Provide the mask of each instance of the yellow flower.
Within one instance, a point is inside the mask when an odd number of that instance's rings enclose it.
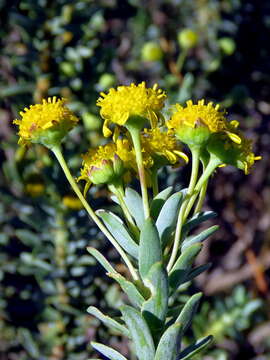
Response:
[[[168,164],[174,164],[178,163],[180,158],[184,159],[187,164],[188,158],[186,154],[182,152],[182,148],[175,137],[172,131],[165,132],[158,128],[154,128],[152,129],[144,129],[141,135],[141,140],[143,149],[153,158],[157,166],[159,162],[161,166]]]
[[[180,104],[176,104],[174,108],[174,112],[171,118],[167,123],[168,129],[174,129],[179,139],[188,144],[200,145],[206,143],[212,133],[224,132],[236,143],[240,143],[241,139],[235,133],[231,131],[223,112],[220,111],[220,106],[215,104],[215,107],[211,101],[206,105],[204,100],[198,101],[198,104],[193,104],[192,100],[189,100],[186,107],[182,107]]]
[[[43,99],[42,104],[31,105],[29,108],[25,108],[20,114],[22,118],[14,120],[14,123],[19,126],[19,130],[18,135],[20,136],[19,143],[25,145],[31,143],[39,143],[49,147],[51,147],[59,144],[68,131],[74,127],[77,123],[78,119],[65,105],[66,100],[54,98]]]
[[[241,140],[238,144],[232,141],[222,133],[215,134],[208,144],[207,149],[210,153],[220,160],[221,165],[232,165],[237,167],[245,172],[245,174],[249,174],[251,167],[254,165],[255,161],[260,160],[262,156],[256,156],[252,151],[253,140],[246,138],[242,132],[238,128],[239,123],[235,120],[228,123],[228,128],[236,133]]]
[[[83,206],[81,202],[78,198],[72,195],[65,195],[62,200],[62,203],[68,208],[72,210],[80,210],[84,207]]]
[[[111,88],[107,94],[101,92],[101,96],[97,101],[97,106],[101,107],[100,114],[104,120],[103,131],[104,136],[108,138],[112,133],[108,126],[111,122],[121,126],[125,125],[128,119],[132,116],[137,116],[149,119],[152,125],[156,125],[160,114],[160,110],[163,108],[166,95],[161,89],[158,89],[158,85],[156,84],[151,88],[146,88],[145,81],[137,85],[133,84],[126,86],[118,86],[117,89]]]

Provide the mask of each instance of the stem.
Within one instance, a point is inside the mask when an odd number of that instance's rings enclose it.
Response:
[[[187,49],[183,49],[179,55],[177,59],[176,65],[177,67],[178,72],[181,73],[182,73],[182,71],[185,61],[186,58],[188,53]]]
[[[124,200],[123,194],[118,185],[109,185],[109,189],[115,194],[118,200],[122,210],[127,222],[127,224],[132,233],[135,235],[138,240],[140,235],[139,231],[136,225]]]
[[[143,162],[142,152],[140,138],[140,131],[136,128],[132,127],[128,128],[128,129],[131,135],[134,147],[136,158],[137,163],[140,182],[142,195],[143,204],[145,219],[146,219],[150,217],[150,213],[147,188],[145,173]]]
[[[192,168],[190,180],[185,200],[183,202],[179,212],[176,229],[173,247],[172,253],[169,262],[167,266],[167,271],[169,272],[172,268],[176,259],[179,247],[181,236],[182,227],[184,222],[185,212],[190,200],[190,196],[191,196],[194,190],[196,183],[198,175],[199,166],[200,148],[194,147],[192,149],[191,147],[192,157]]]
[[[123,259],[127,266],[134,280],[138,280],[138,276],[132,264],[126,254],[121,247],[100,220],[86,200],[80,190],[77,184],[71,174],[62,153],[60,146],[52,148],[52,150],[56,157],[64,173],[72,188],[78,197],[81,201],[87,212],[90,217],[109,240],[116,249]]]
[[[206,194],[207,189],[208,185],[208,180],[206,180],[202,187],[200,191],[198,202],[197,201],[196,207],[194,211],[194,215],[199,212],[200,212],[203,205]]]

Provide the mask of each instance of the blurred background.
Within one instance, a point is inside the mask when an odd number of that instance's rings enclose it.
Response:
[[[156,82],[167,91],[171,103],[203,98],[217,102],[227,109],[229,118],[239,120],[246,135],[254,139],[254,152],[263,157],[248,176],[239,170],[229,167],[219,169],[209,188],[206,208],[218,212],[218,217],[210,224],[220,224],[220,229],[206,244],[198,263],[211,262],[211,269],[186,291],[191,294],[200,288],[205,294],[201,307],[186,342],[194,336],[215,335],[215,342],[205,354],[198,357],[204,360],[249,359],[263,360],[270,359],[270,226],[270,164],[269,160],[270,138],[270,53],[269,49],[270,27],[270,5],[269,1],[243,0],[98,0],[56,0],[0,0],[1,21],[0,32],[1,51],[0,56],[0,135],[1,139],[0,160],[1,171],[0,176],[0,360],[84,360],[99,356],[91,349],[90,341],[94,339],[111,345],[133,360],[127,340],[111,333],[85,311],[89,305],[94,305],[114,316],[123,300],[118,288],[87,253],[86,246],[91,245],[106,253],[111,261],[122,271],[118,256],[89,220],[70,190],[57,164],[45,148],[36,145],[27,150],[17,147],[16,129],[11,122],[24,107],[53,95],[66,97],[70,102],[70,106],[81,119],[80,126],[73,131],[64,144],[64,151],[74,175],[78,176],[81,163],[80,154],[104,141],[101,135],[101,123],[95,103],[99,93],[119,84],[144,81],[150,86]],[[180,173],[167,169],[161,178],[161,189],[168,185],[183,186],[189,170],[185,169]],[[113,206],[104,188],[94,188],[90,191],[92,204],[96,208]]]

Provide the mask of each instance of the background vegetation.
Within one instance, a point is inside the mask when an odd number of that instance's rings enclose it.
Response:
[[[16,132],[12,121],[24,107],[45,97],[55,95],[67,97],[72,108],[82,119],[81,124],[65,142],[65,152],[73,172],[77,177],[81,161],[79,154],[102,141],[99,118],[95,104],[99,91],[105,91],[112,86],[145,80],[149,84],[157,83],[167,91],[173,102],[203,98],[221,103],[228,110],[230,118],[239,120],[246,133],[255,140],[255,153],[263,156],[263,160],[257,163],[252,174],[247,176],[229,167],[220,169],[211,185],[208,198],[208,208],[217,212],[220,229],[205,247],[200,261],[212,263],[211,270],[194,285],[205,292],[203,304],[192,330],[199,336],[213,334],[217,340],[203,360],[248,359],[264,360],[270,357],[269,275],[270,271],[270,168],[269,157],[270,135],[270,64],[269,60],[270,4],[266,1],[242,0],[102,0],[98,1],[86,0],[32,0],[10,1],[1,0],[0,5],[2,23],[0,28],[1,50],[0,109],[1,163],[0,190],[0,280],[0,360],[29,360],[84,360],[96,355],[88,344],[93,339],[109,343],[128,357],[128,341],[110,333],[86,312],[87,307],[96,304],[106,312],[115,313],[123,300],[117,286],[108,280],[102,270],[87,253],[86,246],[90,244],[105,252],[121,271],[118,257],[107,241],[100,236],[74,197],[58,166],[44,148],[36,146],[26,150],[18,148]],[[186,52],[179,42],[179,32],[188,27],[198,34],[198,42]],[[95,208],[114,206],[104,190],[99,188],[91,190],[92,202]],[[168,169],[162,179],[164,187],[168,184],[180,185],[185,176],[185,169],[180,175]]]

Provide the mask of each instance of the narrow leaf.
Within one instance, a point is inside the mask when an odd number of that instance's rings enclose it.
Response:
[[[121,287],[123,291],[127,294],[130,301],[134,306],[140,308],[144,302],[145,300],[136,287],[133,283],[127,280],[121,275],[117,273],[108,273],[107,275],[117,281]]]
[[[154,360],[155,353],[155,349],[153,340],[149,329],[146,322],[142,316],[139,311],[129,306],[125,305],[120,308],[124,319],[128,327],[135,346],[136,354],[139,360]]]
[[[107,357],[111,360],[127,360],[127,358],[126,358],[117,351],[107,346],[100,343],[95,342],[91,342],[92,347]]]
[[[186,281],[190,281],[194,279],[194,278],[198,276],[205,271],[206,271],[210,268],[212,264],[210,263],[206,263],[208,264],[204,264],[196,267],[190,271],[187,277]]]
[[[93,306],[89,306],[91,307],[88,307],[87,312],[92,315],[99,319],[100,321],[108,327],[115,331],[116,331],[128,337],[130,337],[130,335],[128,330],[126,327],[115,320],[106,315],[103,314],[100,310]]]
[[[201,351],[211,343],[213,339],[213,336],[210,335],[199,340],[195,343],[189,346],[180,353],[180,355],[179,360],[186,360],[190,359],[196,354]]]
[[[190,298],[184,306],[175,322],[177,323],[181,323],[183,327],[183,334],[188,329],[191,324],[193,317],[195,314],[197,310],[199,303],[200,300],[202,296],[202,293],[197,293],[190,297]]]
[[[166,245],[169,236],[170,236],[173,229],[176,223],[178,215],[178,210],[181,203],[182,202],[183,194],[182,192],[177,192],[170,196],[166,202],[164,204],[161,210],[157,219],[156,224],[161,241],[162,245]]]
[[[213,218],[217,216],[218,215],[214,212],[210,211],[205,211],[207,212],[202,212],[198,213],[188,220],[183,227],[183,234],[186,234],[195,227],[203,222]]]
[[[179,353],[181,342],[182,329],[182,325],[180,323],[176,323],[172,325],[165,331],[165,332],[161,338],[157,348],[156,354],[154,360],[177,360]]]
[[[143,204],[141,196],[134,190],[128,187],[125,192],[125,201],[127,206],[135,220],[138,227],[141,229],[144,223],[144,217]]]
[[[173,189],[173,187],[171,186],[165,189],[155,196],[151,204],[150,211],[152,218],[156,220],[158,216],[163,205],[170,195]]]
[[[167,272],[160,261],[152,266],[145,281],[145,285],[149,287],[151,292],[150,298],[146,301],[144,303],[142,307],[142,312],[143,316],[147,322],[149,327],[153,333],[158,333],[163,326],[165,321],[168,308],[168,277]]]
[[[138,246],[134,240],[133,240],[125,226],[125,225],[121,219],[117,216],[111,212],[103,210],[99,210],[95,212],[97,213],[97,215],[102,219],[105,224],[107,228],[111,233],[124,250],[134,257],[138,259]]]
[[[205,240],[215,232],[218,230],[219,226],[215,225],[214,225],[198,234],[187,238],[183,241],[181,249],[182,251],[193,244],[200,242],[202,242]]]
[[[156,227],[152,219],[150,218],[146,220],[144,225],[141,231],[140,237],[139,250],[139,272],[143,279],[147,277],[148,272],[153,264],[162,260],[162,253],[159,235]]]
[[[185,250],[180,256],[173,267],[169,276],[169,282],[170,286],[174,289],[178,288],[180,285],[186,282],[193,262],[195,258],[198,254],[202,248],[202,244],[194,244]]]
[[[96,249],[92,247],[87,247],[87,251],[102,265],[107,272],[112,273],[118,273],[115,270],[102,254]]]

